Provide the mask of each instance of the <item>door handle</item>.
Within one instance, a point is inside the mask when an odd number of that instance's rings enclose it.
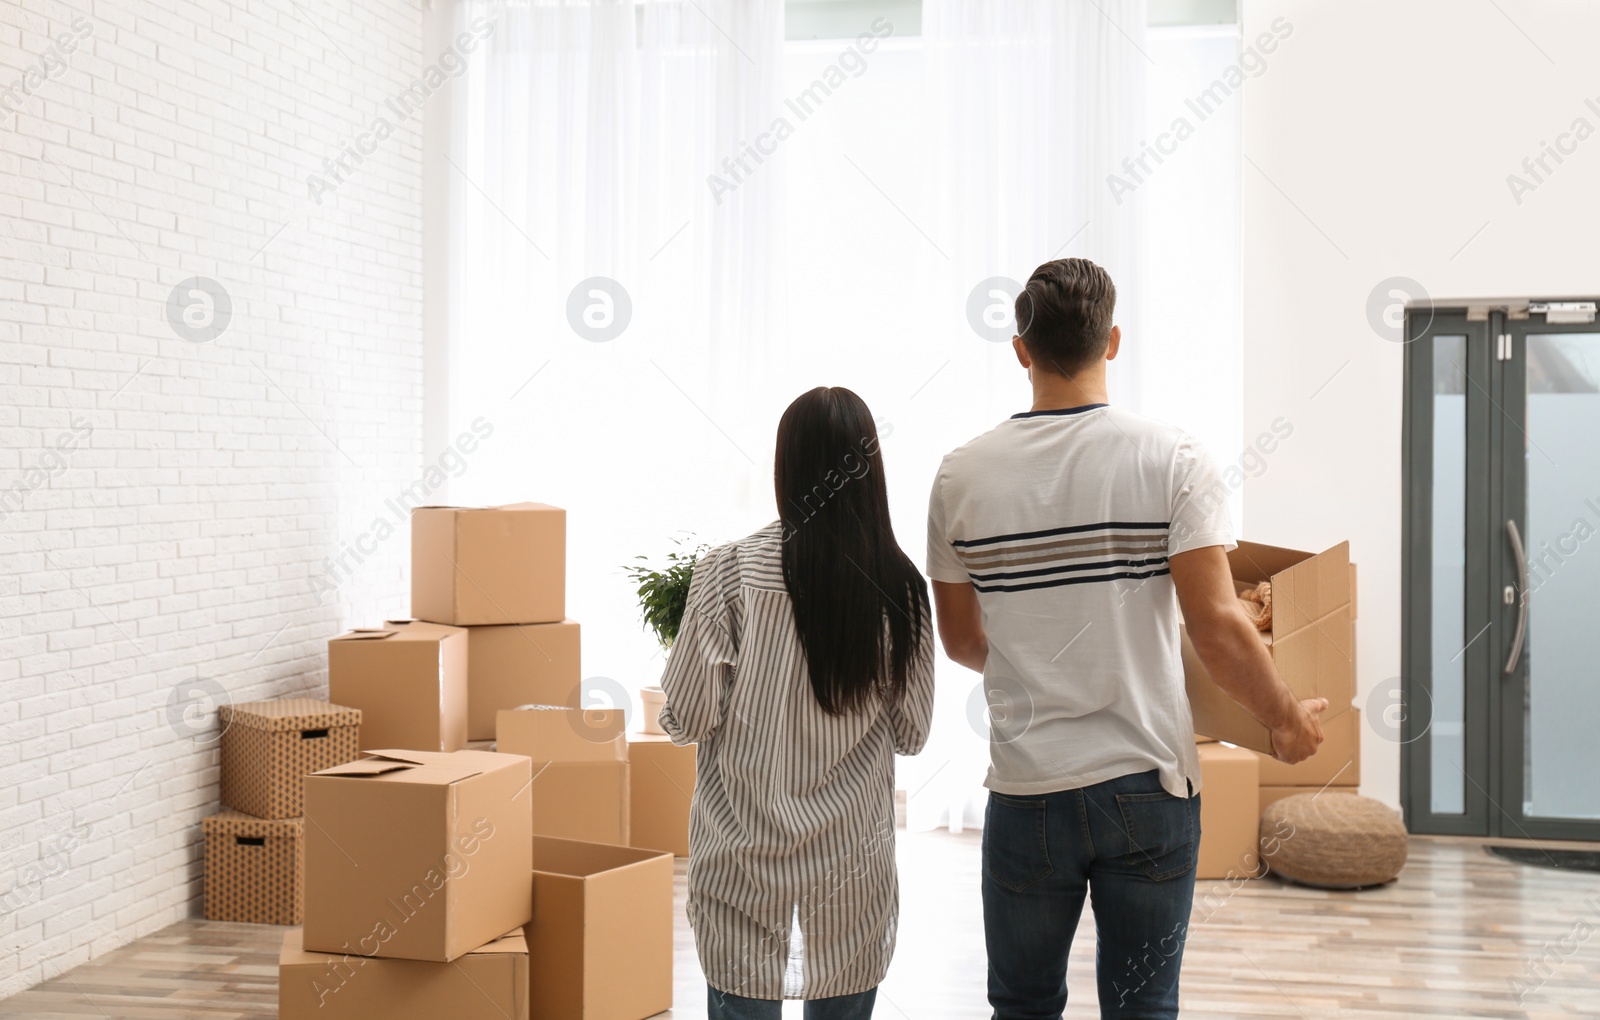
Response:
[[[1528,618],[1529,582],[1526,555],[1520,532],[1514,519],[1507,519],[1506,524],[1507,537],[1515,559],[1518,574],[1517,587],[1518,596],[1516,600],[1518,611],[1517,621],[1508,658],[1503,671],[1505,675],[1511,675],[1517,667],[1524,645]]]

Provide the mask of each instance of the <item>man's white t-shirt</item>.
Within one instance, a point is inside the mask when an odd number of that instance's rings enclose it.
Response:
[[[1077,788],[1156,768],[1166,791],[1181,798],[1200,790],[1200,771],[1181,665],[1178,606],[1167,557],[1204,546],[1235,547],[1226,505],[1227,492],[1214,461],[1193,438],[1167,425],[1099,403],[1080,407],[1018,414],[946,456],[933,485],[929,507],[927,572],[933,580],[975,585],[989,644],[983,682],[990,708],[991,766],[985,786],[999,793],[1032,795]]]

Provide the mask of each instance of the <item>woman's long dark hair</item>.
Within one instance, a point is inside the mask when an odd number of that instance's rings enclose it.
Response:
[[[890,521],[883,465],[876,428],[868,407],[856,393],[841,387],[819,387],[801,395],[787,408],[778,426],[775,462],[775,488],[783,534],[783,574],[814,694],[824,711],[838,716],[864,708],[876,695],[898,702],[906,687],[908,673],[922,641],[929,600],[925,581],[895,540]]]

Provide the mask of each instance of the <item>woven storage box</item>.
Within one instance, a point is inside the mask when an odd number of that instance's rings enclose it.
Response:
[[[1352,793],[1329,794],[1307,793],[1286,797],[1267,806],[1261,817],[1260,828],[1264,857],[1272,872],[1298,883],[1324,888],[1350,889],[1383,884],[1397,877],[1408,856],[1408,834],[1399,814],[1378,801]]]
[[[210,920],[298,926],[302,920],[303,894],[303,819],[262,819],[227,809],[202,821],[205,846],[204,889],[204,916]]]
[[[311,699],[287,699],[220,706],[218,714],[224,729],[221,741],[221,772],[222,800],[226,807],[265,819],[297,818],[303,814],[303,778],[310,773],[354,760],[359,756],[358,741],[361,711]]]

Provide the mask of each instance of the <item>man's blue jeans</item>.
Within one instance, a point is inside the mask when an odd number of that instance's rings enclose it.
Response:
[[[1177,798],[1164,791],[1154,770],[1118,778],[1084,788],[1022,797],[990,793],[983,839],[983,895],[989,970],[989,997],[995,1020],[1060,1020],[1067,998],[1066,974],[1069,952],[1086,896],[1091,891],[1098,938],[1096,975],[1103,1018],[1177,1018],[1179,972],[1192,904],[1199,833],[1199,797]]]
[[[747,998],[708,987],[708,1020],[780,1020],[782,1013],[782,1001]],[[873,988],[861,993],[806,1001],[804,1008],[804,1020],[867,1020],[871,1017],[877,989]]]

